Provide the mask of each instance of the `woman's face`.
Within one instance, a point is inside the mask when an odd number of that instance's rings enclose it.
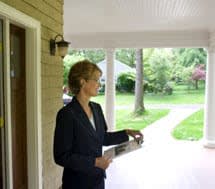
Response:
[[[95,71],[93,75],[85,81],[85,83],[82,88],[82,90],[85,94],[86,95],[90,97],[97,96],[100,86],[100,81],[101,73],[99,71]]]

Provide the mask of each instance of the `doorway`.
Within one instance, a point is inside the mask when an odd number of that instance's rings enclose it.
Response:
[[[10,75],[11,107],[11,121],[12,143],[12,155],[13,177],[13,189],[27,189],[28,184],[27,173],[27,146],[26,117],[27,119],[26,112],[26,79],[25,50],[26,52],[25,45],[25,30],[17,26],[10,24]]]
[[[3,163],[0,163],[6,171],[4,171],[3,181],[7,184],[3,185],[3,189],[10,188],[10,189],[19,188],[15,185],[23,185],[24,188],[37,189],[42,189],[42,161],[41,110],[41,23],[37,20],[27,15],[0,1],[0,19],[3,23],[3,48],[3,71],[0,70],[0,74],[4,73],[4,76],[0,75],[0,79],[3,78],[3,91],[0,87],[0,95],[4,97],[0,102],[0,106],[4,113],[4,126],[0,132],[5,134],[3,139],[5,147],[2,152],[4,155]],[[20,182],[16,181],[19,175],[21,177]],[[17,154],[24,153],[20,156],[19,157],[13,154]],[[2,137],[0,137],[1,143],[2,145]],[[18,55],[14,49],[17,49]],[[17,118],[21,116],[21,120]],[[17,171],[21,169],[21,173]],[[20,165],[17,165],[20,160]],[[23,112],[19,112],[20,109]],[[1,167],[0,172],[2,172]]]
[[[5,150],[4,152],[5,146],[5,140],[4,123],[4,107],[3,86],[3,22],[0,18],[0,188],[6,187],[5,186],[5,166]]]

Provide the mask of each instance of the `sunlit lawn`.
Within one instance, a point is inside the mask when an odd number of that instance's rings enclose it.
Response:
[[[134,117],[132,113],[133,109],[134,100],[135,100],[134,94],[128,93],[116,93],[116,107],[121,107],[123,106],[128,108],[121,108],[117,109],[116,114],[116,129],[122,129],[130,127],[136,129],[142,129],[159,119],[168,114],[169,110],[165,109],[161,110],[162,109],[149,109],[142,115],[138,117]],[[187,89],[187,86],[182,85],[174,86],[173,95],[155,94],[144,94],[144,103],[147,108],[147,104],[204,104],[204,96],[205,91],[203,87],[200,86],[200,89],[196,90],[197,89]],[[177,126],[174,132],[173,136],[178,139],[189,140],[197,140],[202,137],[203,117],[203,110],[198,113],[193,115],[195,117],[190,117],[185,121],[180,124],[180,126]],[[105,100],[104,95],[101,94],[96,97],[92,99],[104,106],[104,102]]]
[[[172,134],[176,139],[185,140],[198,140],[202,138],[203,132],[203,120],[204,112],[202,108],[200,111],[198,111],[190,116],[186,119],[181,122],[173,131]]]
[[[167,109],[147,109],[143,114],[138,116],[134,116],[133,111],[133,105],[134,95],[128,94],[117,94],[116,101],[116,108],[119,107],[116,111],[116,130],[120,130],[128,128],[131,128],[139,130],[144,129],[145,127],[167,115],[170,111]],[[95,101],[99,103],[103,106],[104,106],[104,97],[105,96],[101,95],[93,99]],[[119,108],[122,107],[123,105],[123,108]]]
[[[195,89],[185,91],[185,90],[179,88],[176,92],[175,90],[172,95],[160,95],[148,94],[145,96],[145,100],[146,104],[203,104],[204,102],[204,89],[197,90],[193,90]]]
[[[169,112],[169,110],[165,109],[150,109],[143,113],[143,115],[137,116],[136,116],[129,111],[131,110],[117,110],[116,115],[116,129],[119,130],[126,128],[130,128],[140,130],[144,128],[148,125],[149,125],[155,121],[160,119],[161,117],[166,116]]]
[[[174,87],[173,94],[171,95],[157,94],[153,94],[149,93],[144,94],[144,103],[147,104],[203,104],[204,102],[204,88],[202,88],[198,90],[192,89],[188,90],[187,87],[188,86],[181,85]],[[135,101],[134,94],[132,93],[117,93],[116,96],[116,104],[117,106],[122,105],[130,105],[134,104],[134,99]],[[104,104],[104,95],[101,94],[93,99],[101,104]]]

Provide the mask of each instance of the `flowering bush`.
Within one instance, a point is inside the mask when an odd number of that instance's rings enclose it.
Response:
[[[200,64],[198,65],[194,68],[194,69],[192,73],[192,77],[191,77],[195,82],[196,89],[198,89],[198,81],[201,80],[205,80],[206,75],[205,66],[206,65]]]

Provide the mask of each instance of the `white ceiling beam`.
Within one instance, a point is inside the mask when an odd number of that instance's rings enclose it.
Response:
[[[71,42],[71,47],[74,48],[152,48],[177,47],[208,47],[209,39],[209,33],[206,31],[161,31],[159,32],[134,32],[112,33],[103,33],[83,34],[69,35],[65,36],[65,39]]]

